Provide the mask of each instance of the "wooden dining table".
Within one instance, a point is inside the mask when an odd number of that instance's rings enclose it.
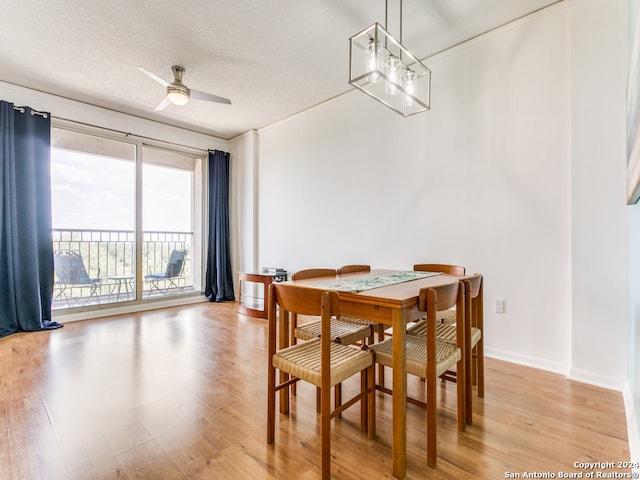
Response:
[[[440,274],[360,291],[341,291],[341,282],[350,279],[361,281],[399,272],[394,270],[374,270],[370,272],[349,274],[333,277],[320,277],[288,282],[292,284],[338,291],[340,299],[340,314],[350,316],[363,318],[391,326],[393,330],[392,341],[393,372],[392,463],[392,473],[398,480],[406,477],[406,406],[407,386],[405,333],[407,324],[420,318],[425,313],[418,310],[418,298],[420,289],[450,284],[459,281],[465,277],[446,274]],[[283,334],[280,338],[281,342],[286,344],[288,336]],[[287,346],[281,343],[281,347]]]

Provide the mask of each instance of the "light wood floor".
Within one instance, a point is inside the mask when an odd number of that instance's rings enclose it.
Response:
[[[266,445],[266,322],[236,314],[236,304],[206,304],[66,324],[60,330],[13,335],[0,340],[0,479],[28,480],[35,479],[319,479],[319,427],[315,412],[315,389],[302,384],[289,416],[278,417],[275,447]],[[424,411],[408,406],[408,429],[407,478],[474,479],[508,478],[508,473],[541,472],[580,472],[573,462],[629,461],[622,394],[570,381],[558,375],[490,359],[486,362],[486,397],[479,401],[474,393],[474,424],[461,434],[455,429],[455,384],[439,385],[438,469],[426,468]],[[391,397],[378,395],[378,439],[372,442],[359,430],[359,407],[355,406],[333,423],[333,478],[354,479],[390,478]],[[409,377],[409,390],[417,396],[423,388],[417,379]],[[358,388],[355,383],[345,385],[345,389]]]

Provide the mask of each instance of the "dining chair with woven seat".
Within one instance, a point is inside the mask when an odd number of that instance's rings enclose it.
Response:
[[[471,278],[464,281],[469,283],[466,287],[469,292],[467,295],[470,297],[471,310],[467,316],[467,320],[471,326],[471,358],[472,366],[470,371],[472,384],[477,385],[477,394],[479,398],[484,398],[484,390],[485,386],[484,377],[484,326],[483,313],[484,309],[483,302],[483,278],[480,274],[476,274]],[[479,338],[476,334],[477,341],[474,342],[474,329],[479,331]],[[473,280],[477,276],[480,280],[475,284]]]
[[[385,339],[385,330],[390,328],[391,326],[380,323],[373,322],[362,318],[350,317],[341,316],[341,320],[349,322],[364,324],[370,324],[372,328],[372,332],[376,334],[378,343]],[[354,264],[352,265],[347,265],[343,266],[338,269],[338,275],[347,275],[353,273],[364,273],[372,271],[370,265],[360,265]],[[378,369],[378,381],[382,384],[384,384],[384,366],[380,365]],[[370,345],[374,343],[373,335],[368,342]]]
[[[331,319],[330,326],[330,334],[332,339],[344,345],[361,342],[368,338],[373,340],[373,329],[370,323],[356,323],[352,319],[344,320],[336,317]],[[292,323],[290,343],[293,345],[296,344],[298,339],[306,341],[316,339],[321,335],[322,325],[320,319],[315,319],[308,321],[303,324],[298,324],[298,316],[295,312],[292,316]],[[335,277],[338,273],[336,269],[320,268],[314,268],[296,271],[291,277],[293,281],[311,278],[326,277]],[[341,384],[335,386],[335,405],[341,405]],[[320,411],[320,393],[318,389],[317,400],[317,410]],[[296,394],[296,388],[294,384],[291,390],[294,395]]]
[[[436,379],[454,366],[458,372],[457,393],[457,429],[464,432],[466,421],[466,396],[464,376],[465,372],[464,327],[464,285],[461,281],[445,285],[421,289],[418,298],[418,310],[426,312],[426,335],[406,335],[406,372],[425,379],[426,393],[426,402],[407,396],[407,402],[424,408],[427,412],[427,462],[430,467],[435,467],[437,454],[436,441]],[[436,339],[437,309],[447,309],[456,306],[456,344],[447,343]],[[387,367],[392,367],[392,339],[387,339],[368,348],[374,352],[374,362]],[[381,384],[376,387],[385,393],[392,394],[394,392]]]
[[[359,342],[368,338],[372,339],[372,331],[371,322],[355,322],[352,316],[347,319],[339,318],[333,318],[331,322],[331,338],[339,342],[346,345]],[[306,340],[310,340],[318,337],[321,332],[321,322],[317,319],[299,325],[297,315],[293,315],[293,325],[291,343],[295,344],[297,339]],[[292,274],[291,278],[293,281],[311,278],[335,276],[339,273],[334,269],[307,269],[298,271]]]
[[[349,265],[345,265],[341,267],[337,270],[338,275],[343,275],[351,273],[371,272],[371,268],[370,265],[358,264],[351,264]]]
[[[463,266],[448,264],[433,264],[415,264],[413,267],[413,271],[441,272],[439,273],[464,276],[467,269]],[[450,309],[437,311],[438,321],[441,323],[446,323],[451,324],[455,322],[456,316],[455,311]]]
[[[436,264],[430,263],[428,264],[414,264],[413,271],[418,271],[439,272],[448,274],[453,275],[465,275],[466,269],[464,266],[461,266],[449,264]]]
[[[465,377],[467,383],[466,416],[467,424],[472,424],[472,410],[471,385],[477,385],[477,393],[479,398],[484,398],[484,361],[483,328],[483,282],[482,275],[476,274],[462,280],[465,285],[465,329],[466,369],[468,373]],[[451,324],[436,322],[436,340],[455,345],[457,329],[455,324]],[[426,321],[422,320],[407,330],[407,335],[415,335],[422,336],[426,335],[427,326]],[[456,372],[449,370],[440,376],[443,380],[456,381]]]
[[[357,403],[361,403],[361,429],[367,432],[370,439],[375,438],[375,383],[372,354],[352,346],[343,345],[334,341],[329,334],[332,317],[339,315],[340,301],[337,293],[288,284],[270,284],[269,289],[268,334],[268,401],[267,444],[275,443],[276,399],[276,392],[280,392],[280,412],[287,415],[289,409],[289,386],[301,380],[311,383],[321,390],[321,406],[320,410],[321,422],[321,470],[323,479],[329,479],[331,467],[331,442],[330,423],[332,419],[340,415],[344,410]],[[289,312],[308,315],[320,315],[322,324],[322,333],[320,337],[278,350],[276,346],[277,330],[284,323]],[[331,387],[339,384],[360,372],[360,391],[345,403],[331,409],[330,393]],[[280,371],[280,382],[276,381],[276,371]],[[277,318],[278,310],[279,306],[280,322]]]
[[[371,325],[372,328],[372,335],[368,340],[369,344],[373,344],[375,340],[373,334],[377,332],[378,337],[378,341],[382,341],[384,338],[384,325],[362,318],[341,315],[340,320],[350,323],[353,323],[361,325]],[[351,264],[340,267],[337,271],[338,276],[346,275],[354,273],[367,273],[371,271],[371,267],[368,265]]]

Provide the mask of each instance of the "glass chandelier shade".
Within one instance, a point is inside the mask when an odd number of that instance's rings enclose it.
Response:
[[[350,38],[350,72],[349,83],[395,111],[405,117],[413,115],[430,109],[430,93],[431,73],[429,69],[417,59],[398,41],[385,30],[380,24],[376,22]]]

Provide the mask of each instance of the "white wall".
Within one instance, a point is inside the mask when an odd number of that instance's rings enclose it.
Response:
[[[489,354],[567,374],[571,355],[571,90],[570,9],[563,3],[426,61],[433,73],[432,110],[406,120],[359,92],[352,92],[295,117],[259,131],[259,217],[259,262],[293,270],[317,266],[339,266],[345,263],[369,263],[374,267],[411,269],[414,263],[429,261],[460,264],[485,275],[486,321],[486,346]],[[493,299],[506,299],[506,314],[493,313]]]
[[[627,0],[580,0],[571,2],[571,35],[572,151],[572,346],[571,377],[605,385],[625,385],[628,373],[628,298],[626,210],[626,87],[628,57]]]
[[[314,266],[338,266],[345,263],[371,263],[374,267],[411,268],[412,263],[434,261],[466,265],[469,270],[482,272],[486,279],[486,348],[489,355],[560,372],[590,383],[622,389],[627,379],[628,357],[626,212],[624,207],[625,155],[626,4],[624,0],[573,0],[552,7],[426,61],[433,72],[432,111],[405,120],[358,92],[350,93],[259,132],[259,262],[294,270]],[[493,299],[506,299],[506,314],[493,313]]]
[[[249,131],[229,141],[229,150],[231,159],[230,214],[231,245],[238,248],[232,248],[232,267],[234,272],[242,271],[258,271],[257,243],[257,226],[258,222],[257,205],[258,186],[257,161],[258,157],[257,146],[257,131]],[[234,282],[237,290],[238,276],[234,273]]]

